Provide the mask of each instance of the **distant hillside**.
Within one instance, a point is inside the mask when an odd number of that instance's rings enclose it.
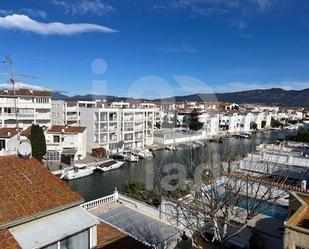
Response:
[[[289,91],[278,88],[271,88],[273,89],[259,90],[254,90],[238,92],[226,93],[202,94],[204,93],[184,96],[177,96],[169,98],[161,99],[164,101],[206,101],[212,102],[216,101],[225,102],[233,102],[243,104],[243,103],[252,104],[257,104],[255,103],[270,105],[275,105],[289,107],[302,107],[309,108],[309,88],[302,90],[291,90]],[[60,93],[53,93],[53,99],[57,100],[61,99],[78,100],[84,100],[105,99],[109,101],[125,101],[128,99],[124,97],[109,96],[99,95],[78,95],[69,97]],[[156,99],[157,102],[160,99]]]
[[[84,95],[79,95],[69,96],[62,94],[58,92],[54,92],[52,96],[52,99],[55,100],[77,100],[86,101],[90,101],[98,99],[105,99],[108,101],[124,101],[128,99],[124,97],[109,96],[103,95],[94,95],[90,94]]]
[[[278,88],[271,88],[273,89],[259,90],[254,90],[238,92],[228,93],[202,94],[197,94],[185,96],[178,96],[171,98],[163,99],[168,101],[174,99],[174,101],[208,101],[212,102],[214,101],[227,102],[244,103],[253,104],[257,103],[269,105],[287,106],[292,107],[304,107],[309,108],[309,88],[302,90],[291,90],[289,91]]]
[[[52,97],[53,100],[62,100],[67,98],[69,97],[65,95],[58,92],[53,92]]]

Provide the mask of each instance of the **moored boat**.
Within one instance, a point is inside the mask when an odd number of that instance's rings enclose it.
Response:
[[[95,167],[89,166],[85,164],[75,164],[73,167],[73,169],[67,170],[63,170],[61,174],[60,179],[72,180],[75,179],[84,177],[93,174]]]
[[[165,148],[168,150],[175,151],[177,150],[175,146],[171,145],[167,145]]]
[[[137,162],[139,161],[139,157],[133,153],[129,151],[125,152],[123,152],[113,155],[114,160],[115,159],[118,159],[131,162]]]
[[[100,170],[104,172],[120,168],[124,163],[123,161],[112,160],[108,160],[110,161],[107,161],[96,167],[99,171]]]

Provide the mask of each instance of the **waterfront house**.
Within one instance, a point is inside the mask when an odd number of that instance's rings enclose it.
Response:
[[[78,160],[82,159],[86,157],[86,127],[74,126],[68,126],[54,125],[47,129],[45,133],[47,150],[47,160],[55,160],[59,162],[61,155],[65,155],[69,156],[73,160]],[[50,157],[53,156],[57,155],[55,159]]]
[[[19,144],[19,142],[17,138],[17,129],[15,128],[0,128],[0,156],[15,154],[18,146]]]

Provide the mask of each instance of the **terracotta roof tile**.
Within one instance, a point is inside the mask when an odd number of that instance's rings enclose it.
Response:
[[[64,133],[81,133],[85,131],[86,127],[74,126],[67,126],[56,125],[52,126],[49,130],[48,128],[47,133],[62,133],[60,132],[64,131]]]
[[[100,224],[98,225],[97,226],[97,248],[100,249],[150,249],[154,247],[148,246],[130,236],[107,224]]]
[[[17,129],[15,128],[0,128],[0,138],[11,138],[17,134]]]
[[[19,89],[18,91],[17,89],[15,94],[18,96],[38,96],[47,97],[51,97],[52,93],[51,91],[41,91],[25,89]],[[0,89],[0,96],[14,96],[14,94],[12,90],[8,90]]]
[[[6,229],[2,229],[4,230],[0,230],[0,249],[21,249],[21,248],[18,243],[14,238],[12,234]]]
[[[71,205],[76,205],[84,200],[75,192],[74,192],[63,182],[46,169],[36,160],[32,158],[27,160],[21,159],[16,156],[5,156],[0,158],[0,226],[7,227],[14,222],[18,223],[21,219],[24,220],[31,219],[35,216],[39,216],[51,212],[65,208]]]

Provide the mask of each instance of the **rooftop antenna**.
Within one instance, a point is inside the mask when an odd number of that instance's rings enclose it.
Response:
[[[20,142],[20,133],[18,121],[18,112],[17,107],[16,94],[15,83],[15,79],[13,71],[13,62],[10,56],[8,55],[7,55],[2,62],[6,65],[8,69],[9,81],[12,85],[13,93],[15,117],[16,123],[17,138]]]
[[[2,62],[8,67],[8,75],[10,76],[9,81],[12,85],[13,92],[14,106],[16,123],[17,139],[19,141],[19,145],[17,149],[17,155],[22,158],[25,159],[30,158],[31,156],[32,151],[31,146],[31,142],[28,140],[21,141],[20,131],[19,126],[18,117],[17,100],[15,84],[15,76],[13,72],[13,62],[10,56],[6,56]]]

